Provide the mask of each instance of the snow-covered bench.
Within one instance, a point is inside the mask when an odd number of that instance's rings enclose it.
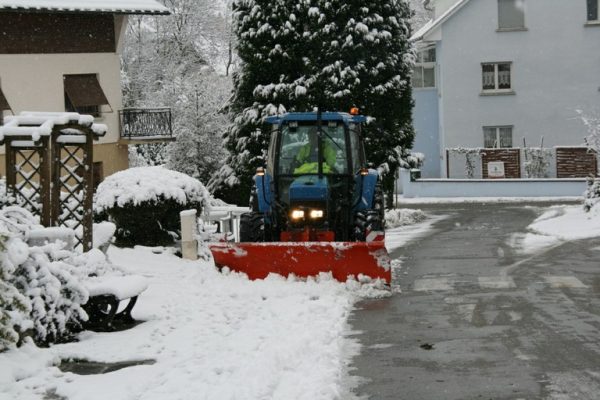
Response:
[[[90,296],[88,301],[83,307],[89,317],[86,327],[98,330],[109,331],[119,327],[114,325],[130,324],[134,322],[131,312],[136,303],[138,296],[147,289],[147,283],[146,279],[140,276],[111,276],[107,277],[97,277],[91,278],[85,284]],[[119,312],[120,302],[130,300],[124,308]]]
[[[106,331],[113,330],[115,325],[130,324],[135,321],[131,316],[131,312],[137,301],[138,296],[147,288],[147,283],[145,278],[138,276],[110,276],[90,277],[83,282],[89,293],[88,302],[82,306],[90,319],[83,325],[87,328]],[[75,230],[63,227],[38,227],[29,231],[28,244],[32,246],[41,246],[45,244],[60,241],[65,244],[65,249],[72,250],[75,242]],[[114,224],[107,222],[94,224],[93,247],[100,250],[106,254],[116,228]],[[125,308],[119,311],[120,302],[129,300]]]

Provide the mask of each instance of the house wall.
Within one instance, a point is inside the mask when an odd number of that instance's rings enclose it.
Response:
[[[98,75],[99,82],[110,104],[112,111],[106,106],[102,106],[102,115],[94,122],[108,125],[107,135],[98,142],[111,145],[95,146],[95,161],[104,161],[104,176],[127,167],[127,146],[117,146],[119,135],[118,111],[122,109],[122,95],[120,81],[120,61],[118,52],[38,54],[0,54],[0,86],[15,114],[26,111],[65,112],[65,105],[63,75],[94,73]],[[119,44],[125,32],[126,16],[114,16],[115,44]],[[4,145],[0,149],[0,173],[4,174]]]
[[[413,151],[420,152],[425,155],[425,161],[421,169],[422,177],[427,178],[439,177],[440,171],[440,155],[438,107],[438,94],[436,88],[428,88],[426,89],[413,89],[413,98],[415,101],[415,106],[413,110],[413,122],[416,133]]]
[[[438,62],[441,66],[440,95],[441,141],[445,147],[483,147],[483,126],[513,125],[513,146],[522,147],[524,137],[528,146],[539,146],[543,135],[545,147],[582,144],[587,133],[583,123],[579,120],[577,110],[593,113],[599,111],[600,101],[600,26],[586,26],[586,0],[525,0],[526,31],[497,32],[497,1],[472,0],[442,25],[442,38],[443,58],[438,53]],[[513,65],[513,81],[514,95],[481,96],[481,62],[511,61]]]

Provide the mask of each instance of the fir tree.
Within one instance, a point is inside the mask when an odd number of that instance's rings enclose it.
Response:
[[[264,165],[268,138],[268,127],[262,124],[266,116],[284,111],[309,111],[318,106],[325,111],[345,111],[354,106],[358,106],[363,114],[373,117],[373,121],[364,129],[368,160],[381,168],[384,173],[384,188],[389,195],[393,192],[394,172],[403,162],[414,137],[411,118],[412,107],[410,77],[414,54],[408,39],[410,35],[409,19],[412,14],[406,0],[325,0],[297,1],[238,0],[234,5],[234,29],[237,36],[238,56],[242,62],[240,70],[234,75],[234,95],[229,106],[234,122],[226,137],[226,146],[230,154],[221,174],[211,181],[211,187],[228,202],[246,204],[255,168]]]

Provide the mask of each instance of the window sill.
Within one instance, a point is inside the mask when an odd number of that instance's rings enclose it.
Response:
[[[516,92],[513,90],[507,90],[505,91],[482,91],[480,94],[480,96],[497,96],[512,95],[516,95]]]
[[[517,32],[528,31],[528,28],[524,27],[520,27],[516,28],[500,28],[496,29],[496,32]]]
[[[583,25],[586,27],[600,27],[600,20],[597,20],[593,21],[588,21]]]
[[[430,86],[432,87],[413,87],[413,91],[421,91],[434,90],[438,87],[434,86]]]

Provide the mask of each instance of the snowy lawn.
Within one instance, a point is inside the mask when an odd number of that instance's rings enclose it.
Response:
[[[555,246],[566,241],[587,239],[596,237],[600,237],[600,207],[595,207],[587,214],[581,205],[570,206],[562,205],[550,207],[531,224],[527,228],[527,234],[518,234],[513,238],[515,246],[523,252],[528,253],[532,253],[548,247]]]
[[[359,346],[346,336],[348,332],[347,318],[360,291],[353,283],[342,284],[328,278],[301,282],[275,277],[262,281],[249,281],[241,275],[218,273],[210,263],[184,261],[170,254],[154,254],[150,248],[122,249],[112,247],[109,252],[110,259],[132,274],[143,275],[148,279],[149,287],[140,297],[133,313],[134,318],[145,322],[127,331],[107,333],[83,332],[77,342],[52,346],[48,349],[39,349],[32,345],[0,355],[0,399],[42,399],[46,393],[55,393],[70,400],[175,399],[324,399],[347,398],[343,388],[347,387],[345,367]],[[155,360],[155,364],[136,366],[101,375],[80,375],[62,372],[56,367],[60,360],[69,358],[106,362],[134,360]]]

